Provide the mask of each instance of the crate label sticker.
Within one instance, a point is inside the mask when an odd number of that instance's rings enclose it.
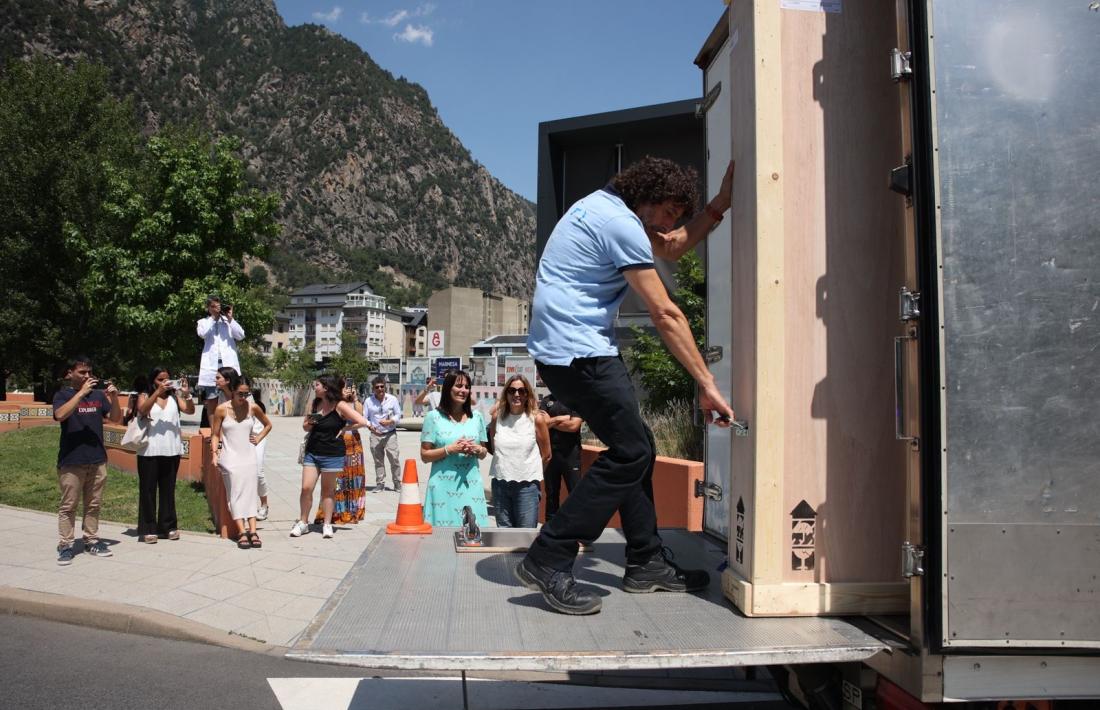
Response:
[[[744,541],[745,519],[745,508],[742,497],[739,496],[736,507],[735,536],[735,562],[739,564],[743,564]]]
[[[780,0],[780,5],[781,9],[786,9],[815,12],[838,13],[842,13],[842,0]]]
[[[814,566],[816,511],[803,499],[791,512],[791,530],[792,570],[797,571],[812,571]]]

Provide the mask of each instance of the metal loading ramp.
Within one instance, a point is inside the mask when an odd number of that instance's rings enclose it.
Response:
[[[595,586],[603,597],[603,611],[593,616],[571,617],[549,611],[539,594],[520,586],[511,572],[522,556],[516,553],[455,553],[454,528],[440,528],[425,536],[376,536],[287,657],[302,660],[386,670],[517,671],[596,671],[748,666],[771,664],[861,661],[886,648],[881,642],[838,618],[746,618],[722,594],[718,571],[726,552],[700,535],[679,531],[661,531],[678,565],[711,570],[712,584],[706,592],[692,595],[667,593],[633,594],[622,592],[623,540],[620,531],[607,530],[590,551],[579,556],[575,571],[579,584]]]

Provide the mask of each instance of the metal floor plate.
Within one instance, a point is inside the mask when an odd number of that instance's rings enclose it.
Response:
[[[885,648],[881,642],[842,620],[825,618],[751,619],[739,614],[721,592],[718,569],[725,557],[725,551],[696,534],[669,530],[661,534],[680,566],[710,569],[713,583],[706,592],[694,595],[669,593],[631,594],[622,591],[623,541],[620,531],[606,531],[589,554],[579,556],[575,571],[579,583],[594,586],[604,599],[601,614],[574,618],[550,611],[539,594],[520,586],[511,573],[521,556],[513,553],[457,554],[454,548],[453,528],[439,528],[428,536],[388,536],[380,532],[288,655],[297,659],[377,669],[567,671],[657,669],[862,660]]]

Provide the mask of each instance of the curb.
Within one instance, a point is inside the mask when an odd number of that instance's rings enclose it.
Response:
[[[26,590],[8,586],[0,586],[0,615],[23,616],[117,632],[199,643],[274,656],[283,656],[289,649],[234,634],[164,612],[116,602],[84,599],[57,594]]]

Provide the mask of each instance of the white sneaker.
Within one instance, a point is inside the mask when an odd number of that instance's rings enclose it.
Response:
[[[323,533],[322,531],[323,538],[334,538],[334,530],[332,524],[324,524],[323,527]]]
[[[266,506],[260,506],[257,513],[257,520],[264,521],[268,518],[269,508]]]
[[[297,537],[310,532],[308,524],[299,520],[295,524],[290,532],[290,537]]]

